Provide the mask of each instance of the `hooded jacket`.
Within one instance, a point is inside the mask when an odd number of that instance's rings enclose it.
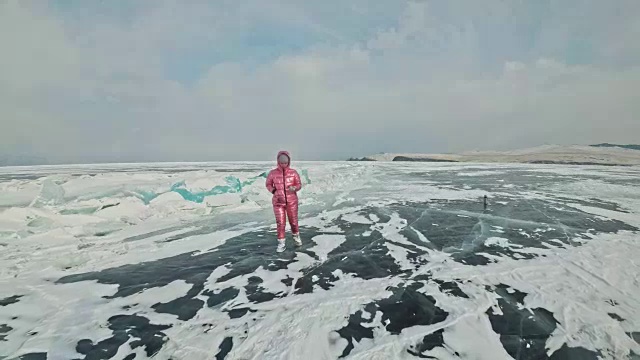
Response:
[[[277,153],[276,161],[282,154],[286,155],[289,160],[287,164],[283,164],[277,163],[277,167],[269,172],[266,181],[266,189],[273,194],[272,202],[274,206],[279,205],[297,205],[298,201],[297,193],[301,188],[301,181],[298,172],[290,167],[291,159],[290,154],[286,151],[281,151]],[[296,189],[293,191],[288,189],[292,186]]]

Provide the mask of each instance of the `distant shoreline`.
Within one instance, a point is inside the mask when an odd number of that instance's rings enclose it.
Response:
[[[370,161],[419,162],[450,163],[519,163],[542,164],[583,165],[626,166],[640,165],[640,145],[630,144],[625,145],[605,143],[590,145],[573,145],[569,146],[553,145],[546,145],[534,148],[506,151],[486,151],[464,152],[456,154],[447,154],[437,153],[431,154],[409,153],[384,153],[357,158],[353,157],[345,160],[313,160],[318,162],[343,161]],[[50,162],[43,158],[18,156],[14,157],[5,156],[0,158],[0,168],[16,167],[71,166],[82,166],[153,165],[201,164],[212,163],[254,163],[267,162],[271,160],[205,160],[195,161],[189,160],[173,161],[151,160],[129,161],[66,162]],[[310,160],[297,160],[308,162]]]
[[[351,158],[347,161],[411,162],[466,163],[512,163],[535,164],[577,165],[592,166],[640,166],[640,145],[620,145],[604,143],[595,145],[571,145],[567,146],[555,145],[546,145],[532,148],[507,151],[478,151],[452,154],[386,153],[367,156],[360,158]]]

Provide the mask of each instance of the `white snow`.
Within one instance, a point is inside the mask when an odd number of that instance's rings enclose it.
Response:
[[[523,247],[521,245],[513,244],[509,242],[509,239],[497,237],[491,237],[487,239],[486,239],[484,243],[485,246],[496,246],[504,248],[519,248]]]
[[[318,235],[311,240],[316,243],[316,245],[308,249],[315,253],[322,261],[326,260],[329,253],[336,248],[345,241],[346,241],[346,237],[343,235]]]
[[[436,276],[442,280],[452,280],[458,278],[471,278],[471,284],[466,284],[462,291],[467,292],[468,287],[501,284],[505,284],[528,294],[524,301],[528,308],[542,307],[554,313],[562,326],[557,329],[549,343],[551,351],[557,350],[565,343],[571,347],[581,346],[590,349],[606,349],[612,352],[613,357],[604,357],[611,359],[624,358],[630,348],[638,353],[640,346],[624,335],[624,331],[637,331],[640,325],[640,304],[637,299],[640,265],[634,260],[640,250],[636,234],[604,235],[581,246],[547,252],[547,257],[528,260],[503,259],[497,263],[479,267],[472,267],[450,262],[437,269]],[[605,314],[615,311],[626,321],[621,324]],[[611,299],[620,304],[614,307],[607,304]],[[474,309],[466,309],[468,313]]]
[[[351,223],[366,224],[373,224],[372,220],[371,220],[367,218],[363,215],[357,214],[347,214],[342,217],[342,219]]]
[[[18,302],[0,307],[0,323],[13,327],[0,344],[0,356],[11,358],[30,352],[46,351],[53,360],[81,357],[74,348],[79,339],[103,340],[113,336],[106,319],[119,314],[139,314],[155,324],[169,325],[167,341],[155,359],[213,359],[224,337],[234,336],[234,345],[226,359],[336,359],[348,343],[334,332],[347,324],[348,318],[366,304],[390,296],[389,287],[407,283],[407,279],[393,276],[364,280],[338,269],[333,273],[338,279],[328,291],[318,286],[319,276],[312,277],[314,292],[294,295],[295,289],[280,281],[288,276],[294,282],[319,263],[309,253],[297,252],[295,262],[275,272],[258,265],[253,272],[222,282],[216,281],[230,272],[229,264],[217,268],[208,276],[203,288],[215,292],[231,286],[240,288],[240,295],[225,305],[225,309],[249,307],[258,313],[232,320],[219,308],[202,307],[192,319],[183,322],[174,315],[155,312],[151,306],[183,296],[193,285],[181,280],[123,297],[110,299],[119,286],[89,282],[54,284],[63,276],[146,262],[191,252],[202,254],[214,250],[236,236],[273,225],[273,215],[262,177],[238,193],[208,196],[200,203],[188,201],[169,188],[182,180],[189,191],[206,191],[225,182],[230,174],[244,181],[270,169],[271,163],[210,163],[206,164],[159,164],[26,167],[0,168],[0,174],[31,174],[33,178],[0,182],[0,299],[23,294]],[[640,227],[640,168],[604,169],[577,166],[571,169],[556,166],[486,165],[442,164],[338,163],[302,163],[297,167],[307,169],[312,182],[301,190],[301,226],[318,230],[320,234],[302,242],[324,262],[330,253],[348,240],[344,230],[334,224],[338,220],[370,226],[370,232],[380,232],[385,249],[402,270],[417,267],[406,258],[413,249],[424,250],[427,263],[412,275],[427,274],[435,279],[456,282],[469,299],[443,293],[433,282],[418,291],[433,297],[450,316],[441,323],[404,329],[400,335],[392,335],[385,330],[380,311],[370,321],[376,337],[356,342],[349,359],[415,359],[405,351],[407,346],[442,328],[445,345],[424,353],[439,359],[510,359],[484,312],[493,307],[498,314],[496,295],[486,291],[485,286],[503,284],[527,294],[523,302],[526,309],[545,308],[560,322],[547,343],[550,353],[565,345],[603,351],[603,359],[624,359],[631,351],[640,354],[640,346],[624,333],[640,331],[640,236],[632,231],[596,235],[574,247],[557,240],[546,240],[547,249],[521,247],[511,242],[504,227],[494,226],[484,244],[522,254],[532,253],[545,255],[529,260],[487,255],[497,262],[478,267],[455,262],[447,252],[433,250],[430,240],[397,212],[387,211],[388,223],[366,209],[405,202],[478,201],[484,196],[555,201],[554,195],[576,199],[561,204],[587,213]],[[536,191],[521,191],[504,186],[500,192],[448,187],[402,177],[411,171],[448,172],[467,179],[507,174],[514,169],[576,178],[572,181],[541,185]],[[253,275],[261,278],[264,291],[283,296],[263,303],[250,303],[243,287]],[[628,212],[620,212],[576,203],[594,198],[616,204]],[[497,219],[496,214],[442,210],[451,217]],[[562,149],[551,148],[533,152],[513,152],[509,157],[533,159],[538,153],[555,154]],[[517,232],[519,223],[540,227],[530,234],[550,231],[546,226],[525,220],[510,222]],[[617,150],[597,150],[631,163],[633,157]],[[222,228],[214,232],[198,234],[198,230],[220,220]],[[413,244],[401,233],[409,228],[425,245]],[[121,359],[132,352],[125,343],[114,358]],[[141,199],[141,192],[153,192],[159,195],[147,203]],[[486,160],[490,154],[464,154],[470,158]],[[136,359],[146,359],[145,351],[138,347]],[[577,159],[580,147],[564,158]],[[617,321],[606,314],[614,313],[625,320]],[[598,180],[582,178],[586,175],[599,176]],[[167,243],[169,237],[184,237]],[[73,175],[84,171],[93,175]],[[313,210],[318,216],[305,216]],[[216,172],[231,167],[234,171]]]

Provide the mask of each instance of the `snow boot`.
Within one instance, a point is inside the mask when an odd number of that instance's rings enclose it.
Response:
[[[302,243],[300,238],[300,234],[299,233],[297,234],[293,234],[293,239],[296,246],[302,246]]]

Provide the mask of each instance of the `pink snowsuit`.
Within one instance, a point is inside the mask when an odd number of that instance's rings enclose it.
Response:
[[[277,156],[278,159],[282,154],[286,155],[289,160],[288,164],[282,164],[278,163],[278,167],[270,171],[266,180],[266,188],[273,194],[272,203],[277,225],[277,239],[285,239],[286,218],[288,217],[292,232],[294,235],[299,233],[298,220],[298,198],[297,193],[301,188],[301,181],[298,172],[290,167],[290,156],[288,152],[284,151],[280,151]],[[293,186],[296,190],[289,190]]]

